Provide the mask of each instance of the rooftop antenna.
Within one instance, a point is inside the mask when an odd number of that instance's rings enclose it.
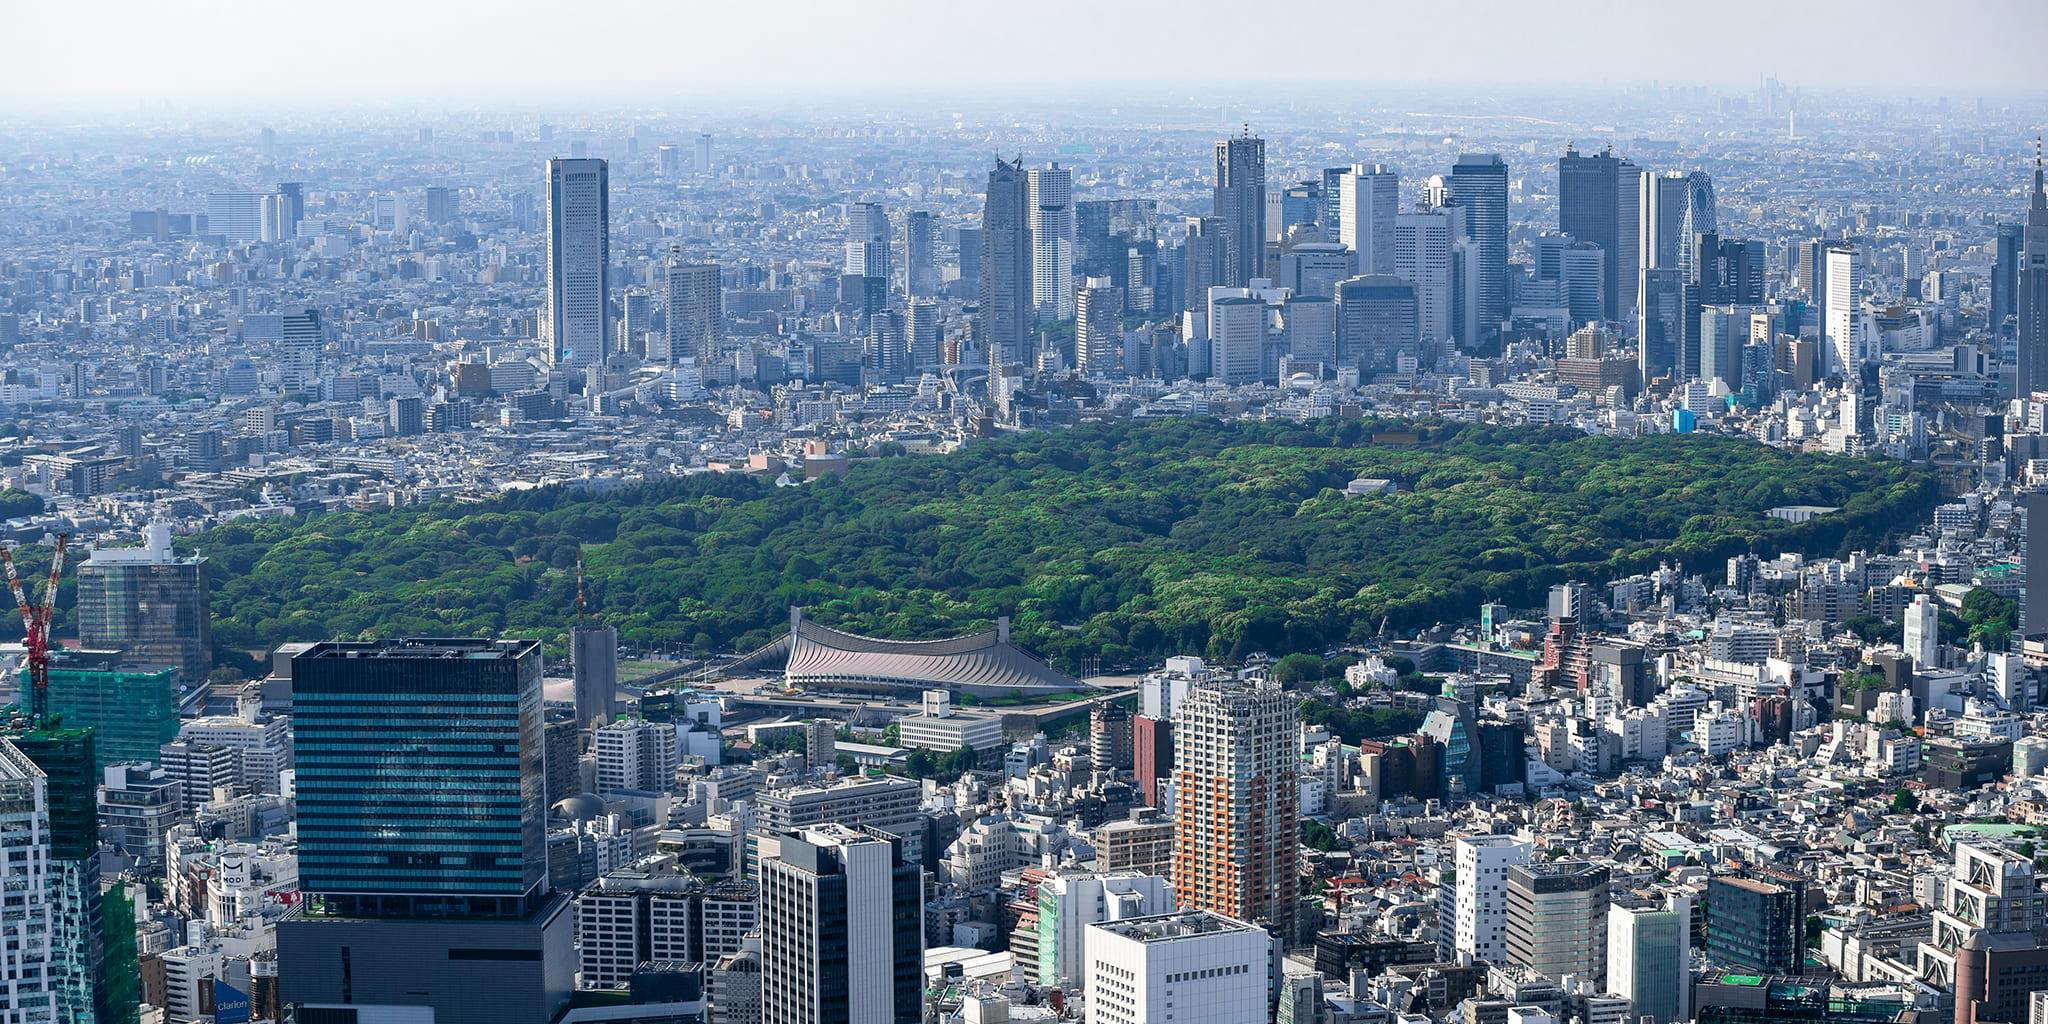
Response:
[[[579,627],[584,623],[585,600],[583,556],[579,548],[576,558],[576,584],[575,613],[576,623]]]

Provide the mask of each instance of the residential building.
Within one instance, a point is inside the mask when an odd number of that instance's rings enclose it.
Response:
[[[1181,906],[1258,922],[1284,934],[1292,931],[1298,880],[1299,765],[1295,744],[1298,716],[1295,698],[1276,687],[1218,680],[1195,686],[1175,709],[1176,843],[1172,877]]]

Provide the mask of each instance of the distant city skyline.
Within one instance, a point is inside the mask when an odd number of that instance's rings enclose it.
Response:
[[[1418,45],[1427,35],[1390,7],[1316,2],[1285,16],[1234,19],[1216,0],[1105,6],[1064,0],[1034,6],[948,5],[912,0],[846,5],[801,0],[781,23],[806,30],[764,32],[751,11],[630,2],[591,18],[559,18],[531,0],[498,3],[293,5],[288,13],[252,0],[214,0],[200,10],[122,0],[106,5],[25,7],[8,13],[16,38],[42,42],[16,49],[0,72],[0,109],[130,109],[139,101],[231,106],[390,103],[420,107],[635,93],[767,96],[835,101],[854,93],[933,89],[1030,96],[1102,89],[1225,89],[1249,96],[1319,86],[1418,86],[1474,89],[1692,84],[1738,88],[1768,74],[1800,88],[1973,97],[2041,94],[2031,57],[2048,41],[2048,6],[2017,0],[1965,0],[1928,19],[1925,5],[1896,0],[1780,5],[1754,0],[1717,5],[1709,17],[1689,8],[1598,0],[1571,9],[1482,0],[1442,23],[1443,46]],[[1234,46],[1274,56],[1252,80],[1233,79],[1192,61],[1162,62],[1145,56],[1195,53],[1225,25]],[[1316,38],[1365,37],[1392,30],[1401,40],[1341,63],[1299,44],[1306,24]],[[1030,60],[993,60],[981,42],[990,38]]]

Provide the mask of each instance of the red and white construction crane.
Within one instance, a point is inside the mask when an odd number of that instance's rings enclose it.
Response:
[[[49,633],[59,579],[63,566],[68,534],[60,533],[56,537],[48,575],[40,603],[32,605],[19,577],[12,550],[0,545],[0,564],[4,564],[6,579],[19,608],[25,631],[25,644],[33,697],[33,716],[38,725],[48,722],[48,679],[50,647]]]

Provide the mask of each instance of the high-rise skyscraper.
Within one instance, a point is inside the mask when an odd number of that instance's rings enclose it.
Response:
[[[300,886],[304,910],[277,929],[283,1001],[306,1007],[358,1004],[429,1007],[437,1021],[470,1024],[549,1019],[567,997],[575,968],[566,900],[549,897],[546,861],[540,646],[537,641],[409,640],[374,643],[316,643],[293,659]]]
[[[1655,268],[1668,268],[1677,266],[1680,256],[1680,242],[1686,210],[1686,175],[1676,172],[1659,173],[1644,170],[1640,187],[1641,197],[1639,239],[1640,248],[1639,272]]]
[[[914,299],[907,305],[904,327],[909,353],[911,373],[916,373],[941,364],[941,343],[944,326],[940,305],[935,301],[924,299]]]
[[[1284,935],[1292,932],[1298,890],[1298,757],[1294,740],[1299,720],[1296,701],[1278,687],[1219,680],[1196,685],[1174,710],[1176,832],[1172,878],[1180,905],[1259,923]]]
[[[1090,277],[1078,291],[1076,307],[1076,368],[1086,377],[1112,377],[1122,374],[1122,334],[1123,289],[1115,287],[1108,277]]]
[[[762,935],[760,1024],[916,1024],[923,1019],[923,906],[921,869],[904,858],[899,838],[872,830],[826,824],[762,837],[759,921]]]
[[[847,234],[844,273],[849,277],[861,279],[860,306],[863,312],[871,312],[886,307],[892,273],[891,232],[886,208],[878,202],[860,202],[849,205],[847,212]]]
[[[618,632],[614,625],[578,621],[571,629],[570,657],[573,694],[579,728],[593,728],[599,718],[610,720],[616,716],[616,695],[618,683]]]
[[[1220,218],[1189,217],[1184,221],[1185,231],[1181,264],[1182,275],[1181,290],[1185,309],[1205,312],[1210,288],[1226,285],[1224,226]]]
[[[721,354],[723,331],[721,269],[716,263],[683,263],[678,254],[672,254],[666,266],[666,323],[670,359],[676,361],[686,357],[694,358],[700,371],[717,362]]]
[[[1603,318],[1614,321],[1633,308],[1636,285],[1636,237],[1639,230],[1640,175],[1635,167],[1606,150],[1594,155],[1581,155],[1572,147],[1559,159],[1559,229],[1580,241],[1595,243],[1605,252]],[[1627,298],[1622,296],[1622,283],[1627,282]]]
[[[547,227],[549,272],[548,315],[551,363],[579,368],[603,362],[612,337],[608,282],[609,253],[608,164],[602,159],[553,158],[548,161]]]
[[[938,229],[932,212],[924,210],[915,210],[907,212],[905,237],[906,287],[907,293],[912,296],[928,296],[938,293],[938,275],[934,255]]]
[[[1995,232],[1993,265],[1990,285],[1991,297],[1988,324],[1995,333],[2003,333],[2007,320],[2016,314],[2019,271],[2024,241],[2024,224],[1998,224]]]
[[[116,927],[129,927],[128,956],[123,960],[109,942],[101,889],[99,834],[96,795],[100,780],[92,731],[73,727],[16,732],[6,739],[43,773],[48,828],[45,870],[49,935],[47,959],[39,963],[55,1021],[131,1021],[136,1019],[132,924],[116,921]]]
[[[1212,379],[1231,385],[1256,382],[1263,376],[1268,314],[1265,301],[1245,293],[1243,289],[1219,288],[1212,289],[1208,320],[1210,361],[1207,375]]]
[[[2042,159],[2038,152],[2027,217],[2023,231],[2021,258],[2017,274],[2015,312],[2017,317],[2016,352],[2017,365],[2015,394],[2024,397],[2038,390],[2048,389],[2048,184],[2044,184]]]
[[[999,367],[1020,363],[1027,358],[1037,316],[1031,293],[1031,266],[1032,256],[1027,178],[1020,159],[1008,162],[998,159],[989,176],[982,219],[979,283],[980,336],[993,365]]]
[[[60,1020],[53,988],[60,982],[53,972],[56,910],[52,903],[60,894],[51,877],[51,831],[46,774],[8,740],[0,737],[0,863],[6,866],[8,896],[0,902],[0,989],[0,1019],[53,1024]]]
[[[1071,320],[1074,315],[1073,270],[1076,230],[1071,171],[1054,164],[1028,170],[1027,182],[1032,252],[1032,296],[1039,320]]]
[[[1462,232],[1460,224],[1464,211],[1453,206],[1425,212],[1399,214],[1394,223],[1393,266],[1388,272],[1412,284],[1416,294],[1420,337],[1426,345],[1441,345],[1454,337],[1453,308],[1453,247]]]
[[[1395,234],[1399,203],[1399,177],[1397,172],[1380,164],[1368,165],[1358,164],[1340,179],[1340,218],[1339,241],[1357,254],[1357,274],[1395,274]]]
[[[1337,291],[1338,319],[1338,364],[1375,372],[1396,366],[1401,354],[1419,355],[1420,333],[1416,286],[1393,275],[1365,275],[1341,282]]]
[[[1691,259],[1697,252],[1692,242],[1702,234],[1718,234],[1718,222],[1715,199],[1710,176],[1702,171],[1695,171],[1683,176],[1683,206],[1679,216],[1678,255],[1681,269],[1693,274]]]
[[[907,377],[909,360],[908,343],[901,314],[895,309],[877,309],[868,316],[866,345],[867,351],[867,364],[873,372],[873,378],[885,383],[900,383]]]
[[[1475,268],[1468,268],[1466,276],[1477,281],[1476,295],[1467,295],[1465,302],[1473,307],[1467,319],[1473,321],[1479,337],[1459,337],[1466,346],[1490,347],[1497,341],[1501,324],[1509,309],[1508,259],[1509,196],[1507,167],[1497,154],[1462,154],[1443,180],[1443,204],[1465,210],[1464,235],[1474,243]]]
[[[447,224],[456,220],[459,210],[459,193],[456,189],[446,186],[429,186],[424,190],[425,214],[427,221],[434,224]]]
[[[1861,302],[1864,268],[1862,254],[1856,249],[1844,245],[1828,247],[1824,252],[1826,300],[1823,334],[1829,356],[1830,373],[1852,379],[1869,355]],[[2048,229],[2048,221],[2044,221],[2044,229]]]
[[[95,548],[78,570],[77,606],[81,646],[88,648],[119,651],[138,661],[174,666],[184,686],[201,685],[212,669],[209,583],[205,557],[180,557],[173,552],[169,527],[156,523],[144,530],[144,545],[135,548]]]
[[[1263,276],[1265,228],[1265,151],[1263,139],[1249,135],[1248,127],[1242,135],[1216,142],[1213,214],[1222,224],[1221,262],[1222,278],[1216,283],[1239,288],[1246,287],[1253,278]]]
[[[323,338],[318,310],[295,306],[282,314],[282,336],[279,348],[280,353],[281,387],[287,396],[303,395],[319,386],[318,360]]]

